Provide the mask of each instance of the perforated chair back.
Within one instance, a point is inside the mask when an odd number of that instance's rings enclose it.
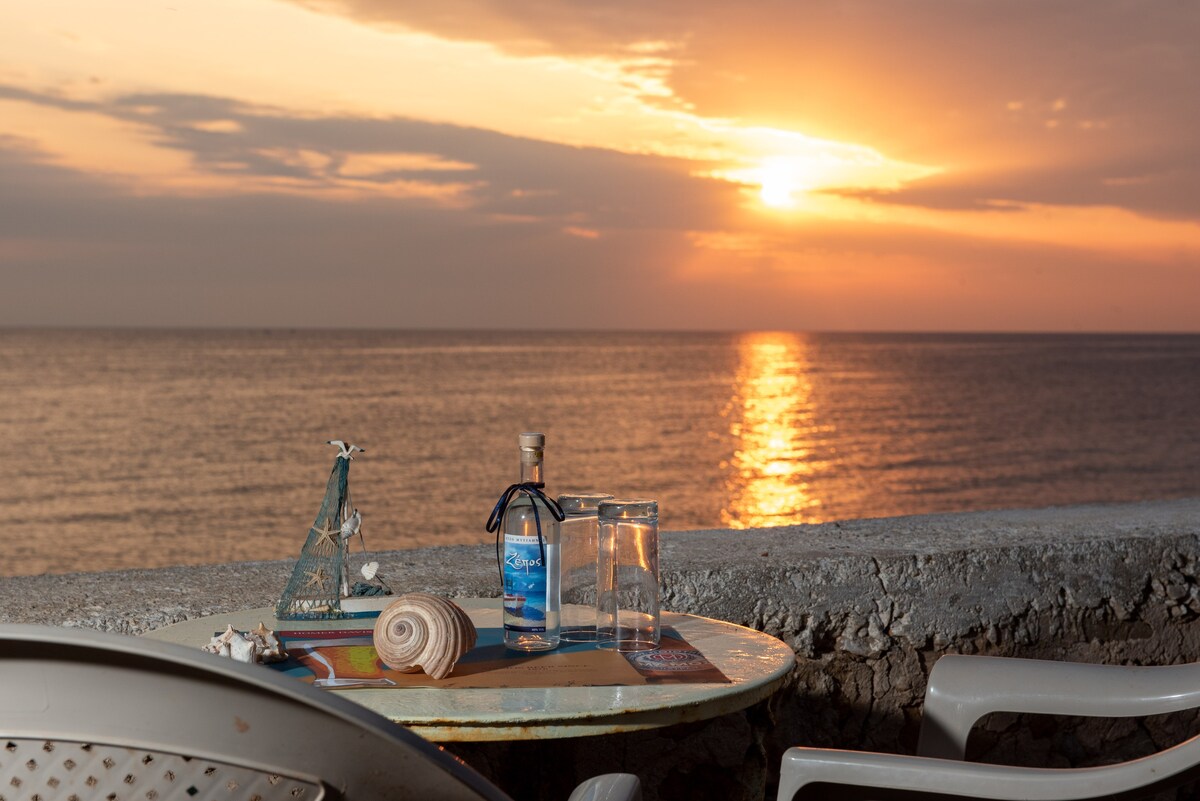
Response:
[[[436,746],[360,706],[259,666],[245,665],[172,644],[82,630],[0,625],[0,798],[4,801],[129,801],[232,799],[307,801],[332,798],[447,799],[453,801],[505,801],[508,797],[469,767]]]
[[[320,798],[323,791],[318,784],[291,776],[149,749],[35,738],[5,738],[0,759],[0,799],[27,798],[31,800],[57,798],[68,800],[136,798],[151,801],[199,798],[254,799],[258,801],[291,801]]]

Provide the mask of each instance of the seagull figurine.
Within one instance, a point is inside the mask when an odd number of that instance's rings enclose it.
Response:
[[[340,535],[343,540],[348,540],[358,533],[361,525],[361,516],[358,510],[354,509],[354,513],[341,524]]]
[[[353,444],[347,444],[341,440],[331,440],[326,443],[339,447],[340,451],[338,457],[349,460],[353,459],[352,453],[356,451],[365,453],[365,449]]]

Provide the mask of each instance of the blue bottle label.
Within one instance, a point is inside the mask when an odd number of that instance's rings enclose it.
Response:
[[[542,549],[537,536],[506,535],[504,542],[504,627],[508,630],[539,633],[546,631],[547,569],[542,557]]]

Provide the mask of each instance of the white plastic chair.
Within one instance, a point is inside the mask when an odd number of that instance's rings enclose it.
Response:
[[[1200,707],[1200,664],[1153,667],[1129,667],[992,657],[948,655],[936,662],[927,686],[917,757],[830,749],[791,748],[783,756],[778,801],[830,797],[839,799],[901,796],[952,796],[994,799],[1069,799],[1141,797],[1200,776],[1200,736],[1146,757],[1101,767],[1062,769],[1032,768],[962,762],[970,728],[992,711],[1113,717],[1145,716]]]
[[[436,799],[506,801],[509,797],[466,765],[437,746],[358,705],[262,667],[237,663],[176,645],[85,630],[0,625],[0,795],[5,801],[114,799],[152,801],[218,799],[309,801],[316,799]],[[639,801],[639,780],[628,774],[609,774],[586,781],[572,794],[571,801]]]

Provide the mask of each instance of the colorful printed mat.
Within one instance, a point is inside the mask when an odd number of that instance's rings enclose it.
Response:
[[[564,643],[553,651],[530,654],[505,649],[502,628],[479,628],[477,645],[458,662],[450,676],[436,681],[422,672],[402,673],[383,666],[372,643],[372,629],[348,629],[319,631],[276,631],[290,655],[286,661],[271,666],[316,686],[330,689],[435,687],[442,688],[518,688],[652,685],[666,683],[729,683],[729,679],[671,627],[665,627],[658,650],[622,654],[590,643]]]

